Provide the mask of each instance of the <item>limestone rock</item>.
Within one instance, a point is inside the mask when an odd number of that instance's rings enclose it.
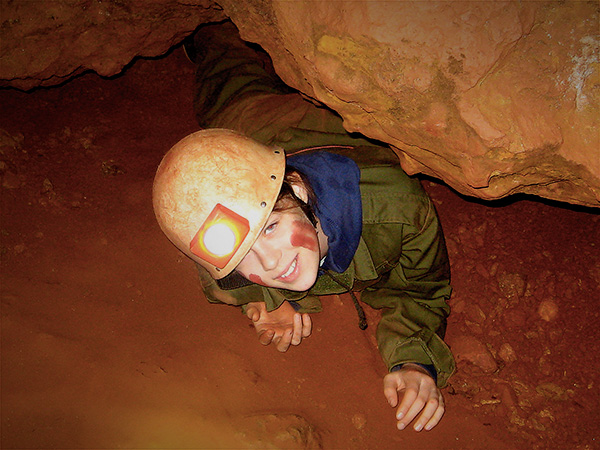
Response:
[[[582,205],[600,206],[600,129],[598,124],[600,96],[598,2],[347,2],[264,2],[248,4],[237,0],[222,0],[226,12],[239,27],[243,38],[261,44],[272,55],[276,69],[285,82],[341,113],[347,129],[390,144],[396,149],[408,174],[423,173],[440,178],[463,193],[487,199],[494,199],[521,192]]]
[[[463,335],[452,339],[450,343],[451,348],[459,365],[463,362],[467,362],[476,367],[485,373],[493,373],[498,369],[497,364],[490,352],[483,343],[474,337],[469,335]]]
[[[25,90],[38,86],[53,86],[90,69],[105,77],[117,74],[137,56],[155,56],[163,54],[171,47],[180,42],[201,23],[225,18],[221,9],[210,0],[155,0],[101,1],[77,0],[29,1],[2,2],[0,36],[0,86],[10,86]]]
[[[221,0],[218,4],[207,0],[141,0],[105,2],[82,0],[58,0],[51,2],[2,2],[0,85],[24,89],[58,84],[89,69],[106,76],[118,73],[136,56],[159,56],[202,23],[230,17],[239,28],[243,38],[261,45],[271,54],[276,70],[287,84],[337,111],[344,119],[346,128],[392,145],[408,174],[424,173],[441,179],[462,193],[492,200],[520,192],[580,205],[600,207],[600,99],[598,3],[593,1],[479,2],[342,2]]]
[[[550,299],[545,300],[541,301],[538,307],[538,314],[543,321],[550,322],[555,320],[558,314],[558,305],[554,300]]]
[[[498,351],[498,355],[503,362],[507,364],[510,364],[516,361],[518,358],[516,353],[512,346],[508,343],[503,343]]]

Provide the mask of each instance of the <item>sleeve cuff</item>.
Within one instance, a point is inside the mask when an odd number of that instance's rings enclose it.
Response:
[[[437,385],[437,373],[435,367],[432,365],[428,365],[417,363],[410,363],[417,365],[422,368],[426,370],[436,383]],[[404,363],[403,364],[399,364],[394,366],[390,371],[390,372],[394,372],[399,370],[403,367]]]

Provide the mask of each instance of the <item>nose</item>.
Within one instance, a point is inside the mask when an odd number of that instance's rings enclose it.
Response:
[[[259,262],[265,271],[269,271],[277,268],[281,257],[281,250],[276,246],[262,239],[258,239],[253,246],[251,250],[256,256]]]

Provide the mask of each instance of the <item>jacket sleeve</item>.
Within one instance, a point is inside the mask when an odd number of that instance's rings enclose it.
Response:
[[[449,308],[446,302],[451,293],[449,263],[441,228],[431,201],[427,199],[425,207],[418,208],[417,217],[414,224],[407,223],[391,225],[380,225],[383,229],[383,236],[387,236],[390,241],[398,242],[398,234],[401,235],[398,261],[387,261],[391,268],[382,272],[381,280],[363,292],[361,297],[364,302],[377,309],[382,309],[382,317],[377,330],[377,339],[380,352],[389,370],[399,364],[412,362],[436,367],[438,386],[443,387],[455,369],[455,363],[450,350],[443,340]],[[377,236],[382,237],[382,229]]]

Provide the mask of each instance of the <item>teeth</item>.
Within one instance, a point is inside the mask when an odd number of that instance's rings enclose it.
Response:
[[[281,276],[281,278],[285,278],[289,276],[294,270],[296,266],[297,262],[297,260],[295,259],[286,273]]]

